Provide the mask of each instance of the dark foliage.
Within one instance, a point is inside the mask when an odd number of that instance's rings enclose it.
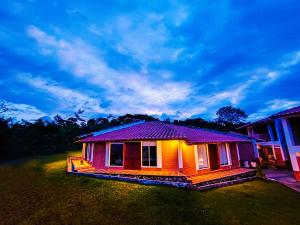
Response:
[[[239,124],[243,122],[247,119],[248,115],[242,110],[240,108],[236,108],[231,106],[227,106],[219,109],[218,110],[216,113],[217,117],[217,121],[220,123],[231,124]]]
[[[9,119],[0,118],[0,159],[12,159],[30,156],[34,155],[47,154],[79,149],[80,145],[75,142],[76,138],[81,135],[100,130],[140,120],[151,121],[158,120],[150,116],[137,114],[133,115],[128,114],[115,118],[110,117],[108,118],[98,118],[85,121],[80,117],[81,111],[78,111],[68,118],[64,118],[59,115],[55,116],[53,121],[50,122],[39,119],[34,122],[23,121],[16,123],[14,123]]]
[[[14,123],[9,119],[0,118],[0,159],[12,159],[29,156],[54,153],[80,149],[80,145],[75,142],[80,135],[86,134],[104,129],[142,120],[147,121],[159,120],[151,116],[138,114],[133,115],[129,114],[117,117],[109,116],[106,118],[96,118],[86,121],[80,117],[80,116],[83,111],[78,111],[68,118],[64,118],[59,115],[54,117],[53,121],[47,121],[39,119],[34,122],[23,121],[16,123]],[[196,119],[177,120],[173,121],[167,120],[163,122],[172,123],[179,125],[197,127],[225,131],[233,130],[237,125],[226,124],[213,121],[214,122],[207,121],[200,118],[194,118]]]

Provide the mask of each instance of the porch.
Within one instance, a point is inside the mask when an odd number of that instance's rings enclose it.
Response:
[[[256,169],[242,168],[230,169],[226,170],[209,172],[208,174],[189,176],[181,172],[174,171],[158,170],[137,170],[103,169],[96,169],[83,159],[76,157],[68,157],[67,164],[68,164],[67,168],[72,169],[67,171],[75,174],[107,179],[112,179],[124,181],[133,182],[144,184],[165,185],[181,187],[186,187],[199,189],[200,188],[206,186],[216,187],[216,185],[229,185],[246,178],[245,181],[249,178],[255,178]]]
[[[257,144],[259,156],[263,167],[280,168],[284,168],[286,167],[285,162],[285,160],[283,152],[281,145],[277,142],[258,142]]]
[[[255,176],[256,171],[255,169],[243,168],[235,168],[237,169],[232,169],[223,171],[219,171],[213,172],[203,175],[201,175],[191,176],[187,179],[190,180],[193,185],[205,185],[216,182],[221,182],[236,179],[234,178],[239,178],[251,176]]]

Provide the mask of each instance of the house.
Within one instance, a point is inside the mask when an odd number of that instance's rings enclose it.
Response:
[[[258,139],[257,144],[259,155],[263,160],[276,165],[282,166],[291,164],[296,180],[300,181],[300,106],[279,112],[268,117],[248,124],[238,129],[243,133],[247,133],[249,136]]]
[[[255,161],[258,157],[256,143],[251,139],[232,134],[228,134],[220,132],[174,125],[156,121],[146,122],[142,121],[126,125],[93,133],[90,136],[80,140],[83,145],[82,152],[82,158],[91,164],[95,171],[99,173],[131,174],[144,175],[150,174],[174,176],[179,174],[184,177],[209,174],[214,172],[234,170],[241,167],[241,162],[246,162],[246,164],[251,166],[251,161]]]

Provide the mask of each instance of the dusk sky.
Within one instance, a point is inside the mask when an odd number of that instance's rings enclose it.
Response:
[[[2,0],[0,4],[0,99],[7,101],[16,111],[9,115],[18,118],[31,119],[59,114],[68,115],[80,108],[85,109],[84,116],[88,118],[109,114],[120,115],[127,113],[140,113],[173,118],[201,117],[207,119],[213,119],[218,108],[229,105],[240,107],[248,113],[251,120],[300,104],[300,0],[266,1],[262,0],[216,1],[144,1],[140,0],[100,1],[46,1],[24,0],[20,1]]]

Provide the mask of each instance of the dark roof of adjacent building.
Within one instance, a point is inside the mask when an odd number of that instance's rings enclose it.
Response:
[[[273,119],[282,117],[289,116],[297,114],[300,114],[300,106],[298,106],[273,114],[270,116],[253,122],[249,123],[246,124],[238,128],[239,129],[247,127],[254,125],[257,125],[272,121]]]
[[[96,133],[92,136],[80,140],[80,142],[96,142],[119,141],[124,141],[147,140],[185,140],[188,144],[207,143],[232,142],[250,142],[249,138],[244,138],[240,136],[214,131],[197,128],[186,127],[177,125],[164,123],[159,121],[152,121],[150,122],[143,122],[125,126],[121,127],[117,127],[113,129],[105,130]]]
[[[286,116],[292,115],[300,113],[300,106],[296,106],[298,107],[291,108],[277,113],[272,115],[272,116],[270,117],[275,118]]]

